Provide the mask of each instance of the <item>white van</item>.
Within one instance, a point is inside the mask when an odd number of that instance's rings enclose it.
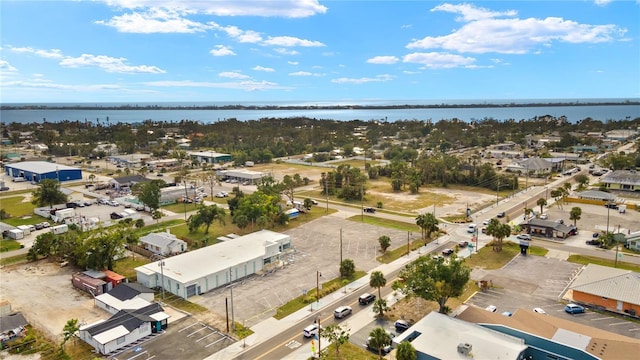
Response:
[[[467,229],[468,234],[469,233],[473,233],[471,234],[475,233],[477,226],[476,224],[470,224]]]

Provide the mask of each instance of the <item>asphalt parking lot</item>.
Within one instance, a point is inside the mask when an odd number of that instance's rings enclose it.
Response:
[[[136,345],[110,358],[117,360],[133,359],[137,358],[142,359],[203,359],[215,353],[235,342],[224,334],[192,317],[186,317],[176,322],[170,324],[165,332],[151,338],[147,341]]]
[[[502,269],[483,272],[474,271],[472,278],[477,279],[492,280],[494,287],[475,294],[467,303],[483,308],[492,305],[496,306],[498,314],[507,311],[513,313],[517,310],[531,311],[537,307],[542,308],[550,315],[626,336],[640,339],[640,323],[630,321],[603,313],[594,312],[588,309],[586,313],[572,315],[564,312],[565,302],[561,301],[560,296],[582,265],[536,256],[518,256]],[[477,278],[479,274],[483,278]]]
[[[330,215],[287,231],[291,237],[295,251],[285,256],[286,266],[274,272],[260,276],[253,276],[237,283],[233,288],[233,304],[235,321],[251,326],[274,315],[276,308],[301,295],[306,291],[316,289],[317,271],[322,275],[318,278],[320,283],[339,277],[340,249],[340,229],[342,229],[342,259],[353,259],[357,270],[369,271],[380,264],[374,259],[380,254],[378,239],[382,234],[391,237],[391,249],[407,242],[407,232],[382,228],[340,218],[339,216]],[[225,298],[231,299],[231,288],[222,288],[189,299],[194,302],[220,314],[225,314]],[[411,240],[417,239],[420,234],[413,234]],[[321,307],[323,301],[332,301],[332,299],[320,300]],[[357,290],[346,287],[347,292]]]

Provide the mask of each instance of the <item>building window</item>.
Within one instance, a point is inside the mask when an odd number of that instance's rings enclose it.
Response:
[[[116,342],[117,344],[121,344],[125,342],[125,336],[118,338]]]

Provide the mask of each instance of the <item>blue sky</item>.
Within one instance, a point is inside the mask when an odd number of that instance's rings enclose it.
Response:
[[[247,102],[353,102],[370,100],[533,99],[640,98],[640,1],[605,0],[449,2],[430,1],[196,0],[0,1],[0,99],[3,103],[26,102],[130,102],[199,101],[236,103]]]

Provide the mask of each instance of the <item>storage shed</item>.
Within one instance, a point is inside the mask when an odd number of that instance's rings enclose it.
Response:
[[[102,294],[107,292],[112,289],[112,284],[105,281],[100,278],[91,275],[98,272],[89,271],[82,273],[76,273],[72,275],[72,282],[73,286],[83,291],[86,291],[94,296]],[[106,276],[102,277],[106,279]]]
[[[39,182],[44,179],[54,179],[61,182],[66,181],[82,180],[82,172],[80,168],[68,166],[60,164],[43,161],[26,161],[5,165],[5,174],[12,178],[21,178],[27,181]]]

